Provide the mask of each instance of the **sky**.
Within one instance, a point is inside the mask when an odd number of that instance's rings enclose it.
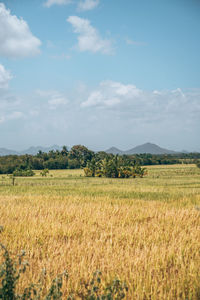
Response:
[[[172,150],[200,151],[200,0],[194,0],[30,0],[0,0],[0,147],[22,150],[32,146],[49,146],[54,144],[72,146],[78,144],[82,144],[93,150],[104,150],[112,146],[125,150],[147,142],[151,142]]]

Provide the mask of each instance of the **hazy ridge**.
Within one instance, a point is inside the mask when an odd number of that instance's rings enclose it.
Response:
[[[104,151],[107,153],[110,153],[115,155],[117,154],[121,155],[126,154],[126,155],[137,154],[147,153],[152,154],[176,154],[182,152],[188,153],[186,152],[188,151],[179,151],[179,152],[163,148],[155,144],[151,143],[144,143],[146,144],[139,145],[128,150],[123,151],[115,147],[112,147]],[[9,149],[4,148],[0,148],[0,156],[13,155],[25,155],[23,154],[35,155],[40,151],[48,153],[49,151],[53,150],[57,150],[61,151],[62,147],[57,145],[52,145],[54,146],[45,147],[39,146],[33,147],[35,146],[29,147],[29,148],[22,151],[17,151]]]

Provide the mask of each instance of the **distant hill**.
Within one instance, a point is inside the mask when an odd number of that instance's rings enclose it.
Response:
[[[25,150],[21,151],[15,151],[4,148],[0,148],[0,156],[13,155],[25,155],[23,154],[35,155],[41,150],[42,152],[46,152],[47,153],[52,150],[57,150],[61,151],[62,149],[63,148],[57,145],[52,145],[54,146],[46,147],[39,146],[35,147],[31,147]]]
[[[31,147],[27,149],[20,152],[20,154],[26,154],[35,155],[40,151],[48,153],[49,151],[53,150],[57,150],[61,151],[62,149],[63,148],[57,145],[52,145],[54,146],[46,147],[39,146],[35,147]]]
[[[177,152],[170,150],[162,148],[155,144],[149,143],[145,143],[145,144],[138,146],[127,151],[125,151],[127,155],[128,154],[140,154],[144,153],[157,154],[173,154],[177,153]]]
[[[124,152],[115,147],[112,147],[107,150],[105,152],[109,154],[110,153],[116,155],[116,154],[123,155],[124,153]]]
[[[120,150],[114,147],[111,148],[105,151],[105,152],[109,153],[122,155],[125,154],[129,155],[134,154],[141,154],[145,153],[154,154],[174,154],[178,153],[178,152],[162,148],[155,144],[149,143],[145,143],[145,144],[137,146],[129,150],[125,151]]]
[[[151,143],[145,143],[145,144],[137,146],[129,150],[124,151],[114,147],[109,148],[104,152],[109,153],[116,155],[117,154],[121,155],[126,154],[126,155],[137,154],[147,153],[154,154],[167,154],[186,153],[190,153],[186,151],[178,152],[167,149],[162,148],[159,146],[155,144]],[[57,150],[61,151],[62,149],[63,148],[57,145],[52,145],[54,146],[46,147],[39,146],[35,147],[31,147],[25,150],[21,151],[16,151],[4,148],[0,148],[0,156],[13,155],[24,155],[22,154],[36,155],[40,150],[47,153],[52,150]]]
[[[15,151],[8,149],[4,148],[0,148],[0,156],[13,155],[18,155],[19,153]]]

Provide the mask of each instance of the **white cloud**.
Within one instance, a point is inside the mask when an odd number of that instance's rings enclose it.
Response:
[[[0,3],[0,55],[7,57],[11,57],[16,58],[36,55],[40,52],[39,48],[41,44],[40,40],[32,34],[27,23],[21,18],[19,20],[16,15],[11,15],[10,10],[6,9],[5,5],[2,3]]]
[[[47,0],[44,4],[44,6],[48,7],[48,8],[52,6],[53,5],[67,5],[71,3],[73,1],[69,0]]]
[[[78,34],[78,47],[80,51],[89,51],[94,53],[99,52],[103,53],[104,54],[111,54],[113,51],[111,45],[111,41],[106,39],[102,39],[97,30],[92,26],[91,25],[89,20],[81,18],[77,16],[71,16],[66,20],[73,26],[74,32]]]
[[[82,107],[99,106],[101,107],[106,106],[113,106],[117,105],[121,103],[123,104],[128,100],[133,100],[134,98],[138,98],[142,93],[142,91],[137,88],[133,85],[130,84],[126,85],[119,82],[109,81],[105,81],[101,82],[98,89],[94,91],[91,92],[87,100],[82,103],[81,105]]]
[[[99,0],[84,0],[83,2],[83,0],[79,2],[78,5],[78,10],[82,11],[86,11],[91,10],[98,6],[99,4]]]
[[[113,81],[102,81],[97,87],[92,89],[82,84],[79,89],[70,90],[68,95],[60,91],[51,91],[39,90],[35,93],[30,94],[27,102],[27,95],[17,97],[10,94],[8,89],[0,89],[0,123],[1,141],[2,145],[6,145],[11,141],[16,141],[16,135],[20,148],[24,143],[33,144],[51,144],[53,139],[55,143],[62,144],[66,143],[71,145],[80,143],[100,149],[105,149],[113,145],[127,149],[135,145],[149,141],[155,142],[167,148],[167,143],[172,146],[168,148],[191,149],[199,149],[199,141],[198,137],[200,129],[200,89],[195,89],[185,90],[179,88],[172,90],[158,90],[152,91],[142,90],[131,84]],[[73,101],[67,102],[68,97]]]
[[[159,90],[151,91],[141,90],[131,84],[124,84],[119,82],[109,81],[102,81],[96,89],[88,93],[81,105],[84,115],[88,114],[87,118],[92,115],[97,118],[96,125],[93,121],[93,131],[98,130],[98,124],[101,124],[101,131],[106,135],[115,135],[116,140],[125,138],[127,135],[127,142],[133,136],[140,136],[143,142],[147,140],[154,140],[156,138],[164,143],[167,138],[170,142],[174,141],[174,144],[189,141],[194,144],[196,143],[195,137],[197,137],[200,126],[199,122],[200,118],[200,90],[183,90],[179,88],[175,90]]]
[[[57,107],[62,106],[68,104],[68,99],[63,95],[60,92],[56,91],[49,91],[37,90],[36,93],[42,98],[46,98],[49,106],[49,109],[53,110],[59,108]]]
[[[12,77],[9,71],[6,70],[3,65],[0,64],[0,89],[3,88],[7,88],[8,86],[8,84]]]

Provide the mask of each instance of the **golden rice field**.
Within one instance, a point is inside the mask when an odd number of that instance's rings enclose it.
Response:
[[[200,299],[200,170],[193,165],[177,165],[173,166],[156,166],[148,167],[148,176],[144,178],[128,179],[85,178],[82,170],[65,170],[51,171],[47,178],[41,178],[39,170],[34,178],[17,178],[15,187],[10,185],[11,181],[7,176],[0,176],[0,224],[4,229],[0,236],[0,240],[14,255],[25,249],[30,268],[22,280],[20,288],[27,285],[30,281],[36,282],[40,276],[41,270],[45,267],[48,275],[47,284],[66,268],[69,274],[69,280],[64,286],[65,294],[78,287],[81,279],[88,280],[97,269],[102,271],[104,281],[108,282],[116,277],[126,282],[129,289],[125,299]]]

